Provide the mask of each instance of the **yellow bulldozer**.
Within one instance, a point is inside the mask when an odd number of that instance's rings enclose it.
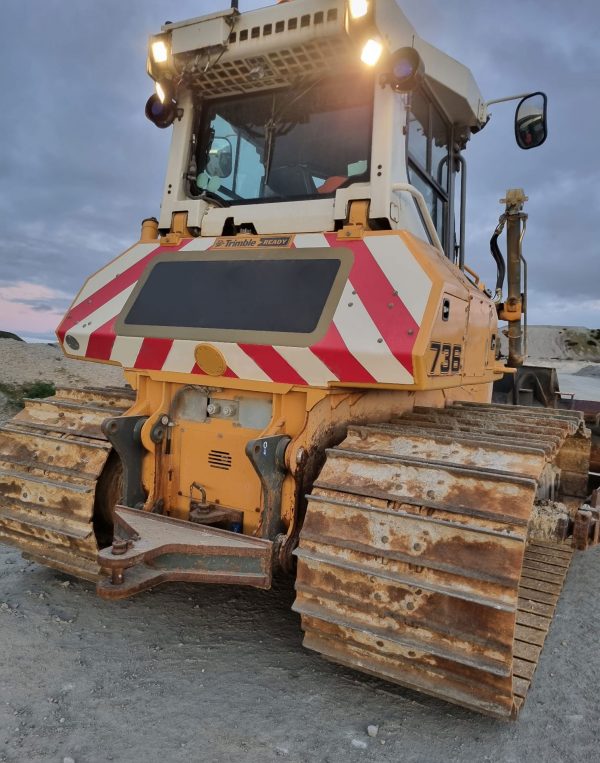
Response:
[[[147,67],[155,89],[145,113],[158,128],[173,128],[160,217],[143,220],[140,241],[87,279],[56,332],[68,357],[123,366],[127,384],[122,388],[57,389],[55,397],[32,401],[0,430],[0,540],[17,545],[29,559],[97,583],[99,596],[116,600],[170,581],[269,587],[275,570],[294,572],[305,646],[339,663],[500,718],[516,717],[526,696],[574,549],[598,541],[600,513],[588,500],[589,433],[575,410],[490,403],[494,381],[515,380],[522,365],[524,193],[509,190],[491,248],[499,269],[495,289],[488,289],[465,262],[466,144],[489,120],[489,110],[469,70],[420,38],[394,0],[293,0],[242,14],[237,7],[163,27],[149,42]],[[514,134],[522,149],[538,148],[547,136],[545,94],[518,95]],[[499,359],[499,321],[508,321],[509,364]],[[497,241],[506,226],[506,262]]]

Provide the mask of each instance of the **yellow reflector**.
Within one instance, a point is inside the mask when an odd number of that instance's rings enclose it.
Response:
[[[357,19],[366,16],[369,10],[369,0],[349,0],[349,6],[350,14],[353,19]]]
[[[153,42],[151,47],[152,51],[152,55],[155,63],[163,63],[167,61],[168,56],[168,52],[167,47],[164,41],[160,40]]]
[[[383,45],[375,39],[369,39],[364,46],[362,51],[361,58],[362,62],[370,66],[376,65],[380,58],[383,51]]]
[[[194,354],[197,365],[205,374],[213,376],[221,376],[227,371],[227,364],[223,355],[217,348],[209,344],[201,344],[196,346]]]
[[[159,82],[155,82],[155,89],[158,96],[162,104],[165,102],[165,92],[163,88]]]

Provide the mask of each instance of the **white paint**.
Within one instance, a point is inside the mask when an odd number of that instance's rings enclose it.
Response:
[[[417,324],[421,324],[431,291],[431,281],[414,256],[400,235],[387,235],[385,236],[365,236],[364,241],[392,286],[398,293],[400,299],[409,311]]]
[[[143,342],[143,337],[129,337],[117,336],[114,343],[110,358],[111,361],[117,362],[125,368],[131,368],[134,366]]]
[[[189,373],[193,370],[195,363],[194,350],[198,342],[191,340],[174,340],[171,348],[162,367],[162,370],[183,373]]]

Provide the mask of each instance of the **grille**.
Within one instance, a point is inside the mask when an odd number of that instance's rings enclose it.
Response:
[[[294,78],[303,78],[311,75],[320,74],[324,71],[345,70],[356,66],[356,52],[344,38],[329,38],[311,41],[305,44],[260,55],[221,63],[212,67],[205,73],[197,73],[190,77],[190,84],[200,90],[210,82],[210,96],[234,95],[243,92],[261,91],[268,88],[281,87],[291,84]]]
[[[231,468],[232,462],[232,458],[230,452],[215,450],[211,450],[208,455],[208,462],[210,466],[214,468],[227,470]]]
[[[357,51],[340,24],[338,9],[332,8],[328,10],[232,32],[225,58],[208,56],[199,60],[197,52],[181,54],[180,61],[186,85],[198,90],[206,97],[219,97],[294,85],[299,80],[321,75],[325,72],[347,71],[359,66]],[[308,32],[304,40],[296,38],[291,44],[283,44],[270,50],[260,51],[252,44],[266,40],[276,42],[285,39],[285,34],[279,38],[280,32]]]
[[[336,22],[338,19],[338,12],[337,8],[331,8],[327,11],[318,11],[312,17],[310,13],[299,17],[294,17],[287,20],[287,25],[284,19],[275,23],[267,23],[263,27],[257,26],[247,29],[243,29],[238,32],[232,32],[229,39],[230,44],[242,43],[250,39],[252,40],[284,32],[287,26],[288,31],[293,31],[299,28],[302,29],[312,26],[318,26],[324,23]]]

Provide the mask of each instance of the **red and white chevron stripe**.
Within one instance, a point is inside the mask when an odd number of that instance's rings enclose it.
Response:
[[[399,234],[367,235],[361,240],[340,240],[332,234],[296,234],[293,247],[344,247],[352,250],[355,261],[327,334],[316,344],[309,347],[298,347],[209,342],[222,352],[228,365],[226,376],[254,381],[276,382],[295,385],[324,386],[335,382],[413,384],[413,350],[431,291],[431,281]],[[203,375],[194,360],[194,349],[201,340],[186,340],[118,336],[115,331],[115,322],[142,273],[156,256],[170,252],[195,252],[208,249],[215,243],[214,237],[185,240],[177,247],[138,243],[88,279],[57,330],[59,341],[64,344],[67,333],[78,341],[77,351],[66,345],[65,350],[72,356],[120,363],[123,367]]]

